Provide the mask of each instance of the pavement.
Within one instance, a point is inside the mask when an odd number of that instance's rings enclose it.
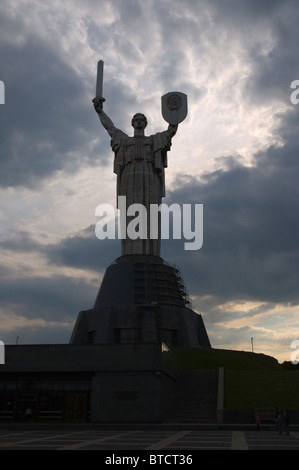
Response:
[[[175,455],[195,455],[198,450],[299,450],[299,432],[291,429],[288,436],[284,431],[280,436],[272,425],[259,431],[252,427],[246,427],[242,430],[237,427],[220,429],[207,426],[194,427],[190,426],[139,426],[78,426],[74,425],[62,426],[41,426],[27,423],[21,426],[0,426],[0,450],[98,450],[105,451],[106,458],[115,458],[114,451],[123,451],[132,456],[139,452],[146,452],[153,460],[158,455],[169,455],[169,462],[163,462],[175,464],[181,462],[174,462]],[[162,463],[154,460],[150,463]],[[123,463],[121,462],[108,462],[112,463]],[[123,454],[118,452],[118,456]]]

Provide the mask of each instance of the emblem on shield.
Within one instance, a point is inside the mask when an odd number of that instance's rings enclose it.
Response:
[[[162,115],[164,120],[170,124],[177,125],[185,119],[187,115],[187,95],[183,93],[179,92],[170,92],[161,97]]]

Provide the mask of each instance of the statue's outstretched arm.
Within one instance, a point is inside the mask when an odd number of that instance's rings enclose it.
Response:
[[[95,110],[97,113],[104,128],[106,129],[111,137],[115,129],[115,127],[112,121],[106,114],[103,110],[103,99],[97,97],[93,99],[93,101]]]
[[[176,134],[178,127],[178,125],[169,124],[168,128],[168,132],[171,138]]]

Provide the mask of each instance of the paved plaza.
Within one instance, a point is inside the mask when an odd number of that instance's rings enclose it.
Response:
[[[292,432],[288,435],[284,434],[280,435],[273,429],[260,431],[252,430],[217,430],[159,429],[113,429],[90,428],[83,429],[69,428],[41,429],[31,428],[29,423],[28,428],[14,428],[0,429],[0,450],[107,450],[107,456],[111,456],[115,450],[132,451],[133,456],[135,451],[148,451],[154,455],[162,451],[170,455],[188,451],[192,456],[192,451],[201,450],[299,450],[299,432]]]

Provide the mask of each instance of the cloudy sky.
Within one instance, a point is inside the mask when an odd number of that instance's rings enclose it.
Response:
[[[254,351],[272,355],[280,361],[290,360],[290,342],[299,339],[299,202],[299,173],[298,106],[291,103],[291,82],[299,78],[298,45],[299,4],[297,0],[137,0],[53,0],[46,2],[35,0],[3,0],[0,5],[0,80],[5,84],[5,104],[0,105],[1,168],[0,175],[0,250],[0,339],[7,343],[52,343],[68,342],[78,312],[92,307],[106,267],[120,255],[120,240],[98,240],[95,235],[95,207],[102,203],[115,204],[115,178],[109,138],[93,109],[97,60],[105,60],[104,82],[105,110],[116,126],[131,134],[131,117],[136,112],[144,112],[148,119],[147,135],[168,127],[161,114],[161,95],[176,90],[188,94],[188,118],[180,125],[168,158],[166,203],[204,204],[204,244],[199,251],[184,251],[184,240],[163,240],[161,257],[180,268],[195,310],[201,312],[213,347],[251,350],[253,337]]]

